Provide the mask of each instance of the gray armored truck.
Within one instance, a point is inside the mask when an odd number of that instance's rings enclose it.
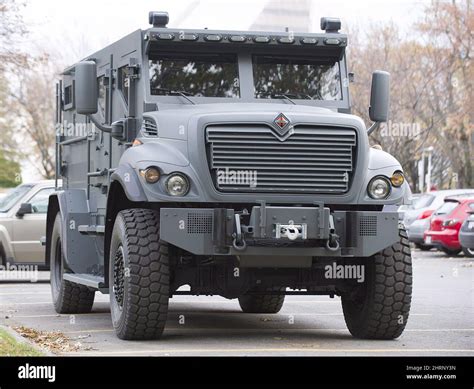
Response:
[[[51,267],[51,283],[54,306],[58,313],[90,313],[96,291],[110,294],[111,314],[116,334],[121,339],[157,339],[165,329],[169,300],[175,295],[213,295],[238,300],[243,313],[278,313],[287,295],[317,295],[340,296],[348,330],[357,338],[396,339],[405,329],[411,303],[412,281],[411,255],[407,237],[394,209],[408,200],[410,192],[398,160],[380,149],[369,146],[369,134],[387,119],[389,100],[389,73],[377,70],[373,75],[369,115],[372,123],[369,129],[360,118],[351,114],[349,86],[352,77],[346,61],[347,36],[339,32],[341,24],[337,18],[321,18],[322,33],[307,33],[246,31],[184,30],[168,28],[168,14],[160,12],[149,13],[150,29],[136,31],[65,70],[57,86],[57,180],[62,179],[62,187],[49,197],[46,237],[46,261]]]

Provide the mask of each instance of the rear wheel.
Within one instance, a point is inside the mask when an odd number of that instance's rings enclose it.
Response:
[[[405,230],[399,230],[400,241],[392,246],[368,258],[363,262],[365,267],[365,282],[355,287],[351,292],[342,295],[342,306],[347,327],[353,336],[364,339],[395,339],[401,335],[406,325],[410,309],[412,292],[412,263],[409,243]]]
[[[60,214],[58,213],[55,220],[51,237],[50,262],[50,282],[53,302],[56,312],[63,314],[86,313],[90,312],[94,303],[95,291],[90,289],[86,286],[80,285],[64,280],[63,275],[65,271],[64,266],[64,258],[61,231],[61,227],[62,223]]]
[[[239,304],[243,312],[248,313],[263,313],[274,314],[279,312],[284,304],[285,296],[284,294],[279,294],[276,292],[284,292],[285,288],[267,288],[265,289],[256,289],[252,291],[262,293],[262,294],[247,294],[239,297]],[[264,294],[264,292],[266,291],[273,292],[268,294]]]
[[[161,337],[166,323],[168,309],[170,276],[169,272],[168,245],[160,240],[159,223],[159,213],[153,210],[141,209],[122,210],[117,216],[112,233],[109,262],[109,285],[112,321],[117,335],[120,339],[129,340],[136,340],[157,339]]]
[[[474,257],[474,249],[465,247],[463,247],[463,251],[465,256],[468,257],[472,257],[470,258]]]
[[[444,247],[441,249],[446,255],[451,256],[456,256],[463,250],[461,249],[452,249],[444,248]]]

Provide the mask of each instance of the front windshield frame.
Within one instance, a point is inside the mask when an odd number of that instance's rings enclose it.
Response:
[[[204,48],[197,45],[190,44],[182,47],[183,52],[213,52],[232,53],[237,55],[238,63],[240,90],[240,98],[228,97],[210,97],[188,96],[195,104],[222,103],[239,103],[280,104],[293,104],[287,100],[280,98],[263,99],[255,97],[254,86],[254,81],[252,61],[252,56],[262,54],[268,55],[273,53],[276,55],[282,55],[282,47],[268,48],[264,50],[255,45],[250,45],[247,47],[238,49],[233,46],[219,45],[217,44]],[[336,110],[340,112],[350,113],[351,109],[350,106],[349,85],[345,54],[343,53],[338,61],[341,77],[341,93],[342,95],[340,100],[322,100],[292,99],[296,104],[310,106],[326,108]],[[144,93],[147,101],[160,105],[169,105],[191,106],[192,104],[181,96],[162,96],[152,95],[150,90],[149,59],[148,53],[144,51],[143,64],[144,68],[142,73],[144,85]],[[161,48],[157,46],[147,51],[151,52],[155,50],[172,51],[177,49],[168,46]],[[307,51],[302,52],[300,51],[292,50],[290,54],[307,56]],[[316,50],[315,56],[321,56],[321,53]],[[285,47],[284,53],[289,53],[288,49]]]
[[[4,198],[0,199],[0,213],[5,213],[11,210],[18,202],[22,198],[31,190],[33,186],[28,184],[23,184],[11,189]]]

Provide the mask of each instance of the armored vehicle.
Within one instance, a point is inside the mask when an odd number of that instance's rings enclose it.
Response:
[[[54,305],[58,313],[82,313],[91,311],[96,291],[110,294],[112,323],[120,339],[158,339],[164,331],[170,297],[181,294],[221,296],[238,301],[244,313],[278,313],[287,294],[340,296],[348,330],[358,338],[392,339],[400,336],[406,324],[411,301],[412,275],[410,250],[406,234],[394,209],[406,201],[410,193],[398,160],[380,149],[369,146],[369,134],[387,119],[389,100],[389,73],[378,71],[374,72],[369,113],[373,125],[368,129],[361,119],[351,114],[349,91],[350,78],[345,55],[348,37],[340,32],[341,22],[335,18],[321,19],[322,33],[183,30],[168,28],[167,13],[150,12],[150,29],[133,33],[66,69],[57,87],[57,177],[63,181],[62,188],[49,197],[46,238],[46,261],[51,265],[51,283]]]

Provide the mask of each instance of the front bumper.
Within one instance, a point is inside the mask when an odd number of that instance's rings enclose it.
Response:
[[[263,204],[253,207],[249,213],[237,213],[232,209],[214,208],[161,208],[160,213],[160,234],[162,240],[196,255],[229,256],[238,256],[243,264],[248,266],[275,267],[292,265],[296,267],[310,267],[313,257],[368,257],[388,247],[398,241],[398,212],[348,211],[339,211],[331,212],[329,208],[321,204],[314,207],[274,207]],[[285,233],[288,229],[298,230],[297,237],[288,237]]]

